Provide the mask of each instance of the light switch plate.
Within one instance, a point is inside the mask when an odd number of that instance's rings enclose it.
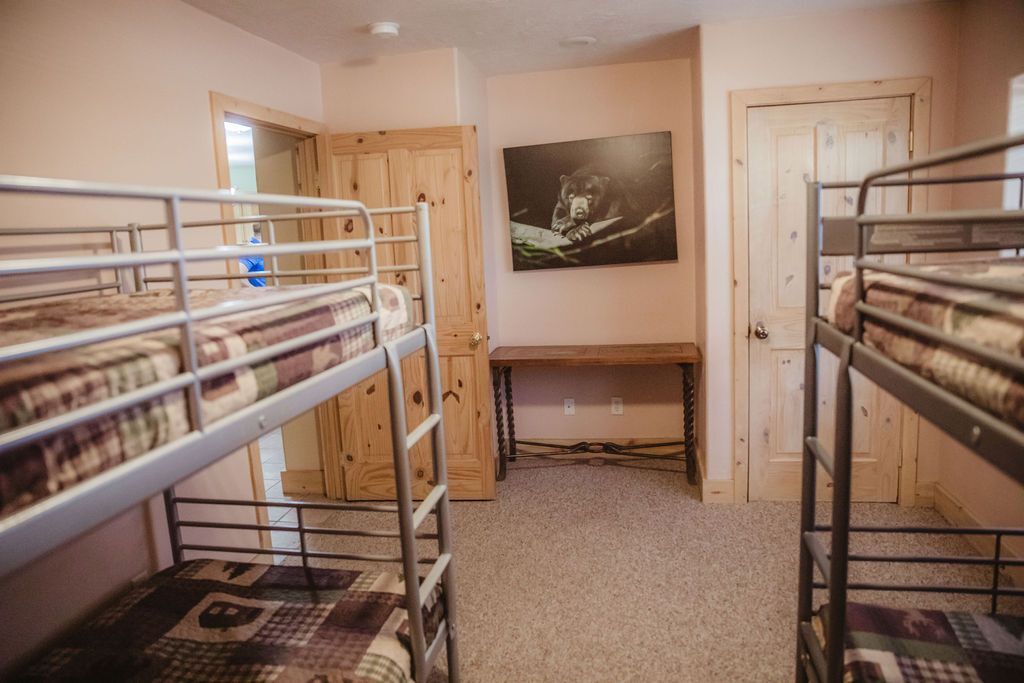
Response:
[[[624,409],[623,401],[622,397],[611,397],[611,415],[623,415]]]
[[[575,403],[574,398],[564,398],[563,403],[564,415],[569,416],[575,415]]]

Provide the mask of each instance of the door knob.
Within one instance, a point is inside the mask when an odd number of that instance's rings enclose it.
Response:
[[[754,335],[757,339],[762,340],[766,340],[769,336],[769,331],[762,322],[756,322],[754,330]]]
[[[479,332],[474,332],[470,340],[469,345],[474,348],[480,345],[483,339],[483,335]]]

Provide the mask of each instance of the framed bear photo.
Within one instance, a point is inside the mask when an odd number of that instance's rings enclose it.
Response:
[[[507,148],[503,150],[507,188],[513,265],[515,271],[676,260],[677,252],[670,131]]]

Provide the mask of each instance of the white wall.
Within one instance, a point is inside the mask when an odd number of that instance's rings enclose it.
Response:
[[[456,69],[456,51],[453,47],[347,63],[321,64],[324,119],[333,133],[454,125],[459,120]]]
[[[218,91],[313,119],[323,118],[319,67],[311,62],[175,0],[107,0],[87,2],[72,0],[4,0],[0,5],[0,172],[116,182],[216,188],[209,91]],[[151,553],[144,509],[138,508],[12,577],[0,580],[0,669],[121,588],[131,578],[167,560],[164,546]],[[3,223],[45,224],[73,217],[83,223],[122,223],[139,218],[137,203],[112,209],[110,203],[38,202],[32,206],[3,198]],[[226,496],[245,496],[251,493],[247,463],[242,454],[221,462],[214,473],[183,488]],[[160,208],[153,208],[143,219],[159,218]],[[157,533],[162,535],[162,520],[158,519]]]
[[[691,341],[695,338],[693,187],[693,134],[689,60],[672,60],[497,76],[487,79],[492,207],[485,226],[496,257],[487,263],[487,288],[498,291],[498,302],[488,312],[492,332],[502,345],[616,343]],[[678,260],[665,263],[513,272],[502,149],[506,147],[667,130],[672,132]],[[515,374],[516,433],[523,437],[570,438],[675,437],[681,435],[680,376],[674,368],[613,369],[577,368],[563,371],[522,369]],[[611,418],[609,400],[612,395],[624,397],[625,415]],[[562,415],[562,397],[576,398],[576,416]]]
[[[731,480],[733,468],[732,283],[730,123],[729,93],[734,90],[783,86],[925,76],[933,78],[931,145],[934,150],[951,144],[956,86],[957,3],[938,2],[877,9],[702,25],[701,33],[704,181],[707,288],[705,301],[707,320],[706,365],[707,411],[706,478]]]

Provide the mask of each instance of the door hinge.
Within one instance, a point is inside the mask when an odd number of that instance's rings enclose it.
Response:
[[[908,141],[909,150],[908,151],[912,153],[914,150],[914,132],[912,128],[909,132]]]

